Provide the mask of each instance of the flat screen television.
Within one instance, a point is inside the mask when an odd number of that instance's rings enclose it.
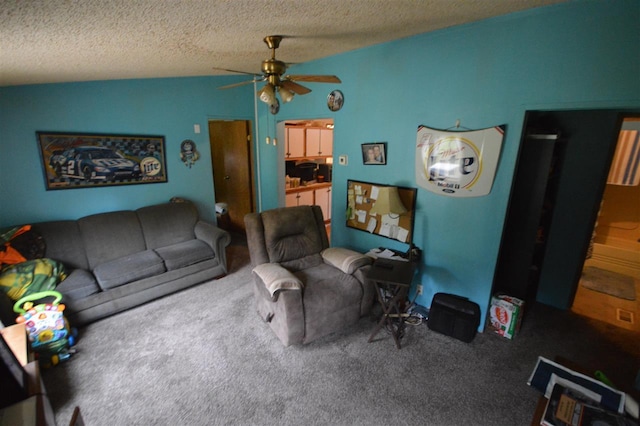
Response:
[[[408,244],[412,244],[415,218],[415,209],[417,194],[417,188],[397,186],[352,180],[347,180],[347,218],[346,223],[347,227],[356,229],[378,235]]]

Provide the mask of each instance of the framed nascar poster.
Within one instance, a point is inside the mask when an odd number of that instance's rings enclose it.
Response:
[[[53,132],[36,132],[45,180],[46,190],[71,189],[93,187],[167,182],[165,136],[137,135],[96,134]]]
[[[419,126],[417,131],[415,173],[417,184],[430,191],[439,194],[452,197],[475,197],[487,195],[491,191],[501,150],[505,126],[497,126],[485,129],[465,131],[446,131],[429,128],[425,126]]]

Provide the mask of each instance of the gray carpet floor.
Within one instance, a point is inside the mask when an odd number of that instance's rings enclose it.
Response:
[[[59,425],[68,424],[74,407],[79,405],[86,425],[389,425],[529,425],[539,394],[525,384],[539,355],[551,358],[561,356],[604,371],[613,382],[631,389],[640,365],[640,342],[638,334],[537,304],[529,307],[520,334],[511,341],[485,331],[468,344],[431,331],[424,324],[408,328],[401,350],[397,350],[389,333],[380,333],[374,342],[366,343],[375,319],[366,316],[356,324],[326,338],[304,346],[284,347],[254,312],[250,269],[246,247],[236,244],[229,247],[230,274],[84,327],[80,331],[77,354],[67,362],[42,373]]]

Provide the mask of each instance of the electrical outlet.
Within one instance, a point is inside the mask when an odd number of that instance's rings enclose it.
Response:
[[[417,287],[417,295],[422,295],[423,293],[423,286],[420,284],[418,284]]]

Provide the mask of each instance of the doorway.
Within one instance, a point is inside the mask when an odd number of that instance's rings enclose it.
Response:
[[[523,140],[530,134],[554,134],[567,141],[562,146],[561,159],[550,169],[539,171],[542,179],[554,183],[553,202],[549,206],[543,203],[541,208],[525,210],[520,214],[532,223],[535,232],[522,232],[523,227],[509,227],[509,220],[518,218],[519,210],[514,202],[518,194],[532,194],[532,184],[521,184],[517,178],[518,173],[527,167],[535,169],[536,158],[528,156],[523,141],[518,157],[498,260],[493,291],[517,292],[529,302],[535,301],[561,309],[571,309],[577,291],[610,165],[623,115],[640,111],[609,110],[526,111]],[[515,250],[515,254],[527,257],[518,260],[518,280],[500,280],[500,269],[508,266],[512,253],[508,250]],[[541,236],[545,245],[538,253],[536,274],[530,274],[534,259],[532,258],[537,241]],[[544,233],[538,233],[544,211],[545,215]],[[538,193],[545,193],[548,189],[545,182],[545,190]],[[538,157],[548,159],[548,154]],[[550,175],[550,171],[560,172]]]
[[[628,330],[640,331],[640,193],[638,161],[640,118],[631,116],[623,119],[604,193],[600,201],[600,207],[580,281],[572,307],[573,312]]]
[[[285,180],[279,182],[280,206],[316,205],[321,208],[328,236],[330,240],[331,230],[333,162],[334,121],[330,118],[317,118],[315,119],[292,119],[278,122],[277,126],[279,138],[283,141],[279,148],[279,168],[282,172],[278,174]]]
[[[245,233],[244,216],[255,210],[255,182],[253,170],[253,145],[251,141],[251,123],[247,120],[210,120],[209,125],[209,136],[216,203],[219,227],[232,231]]]

